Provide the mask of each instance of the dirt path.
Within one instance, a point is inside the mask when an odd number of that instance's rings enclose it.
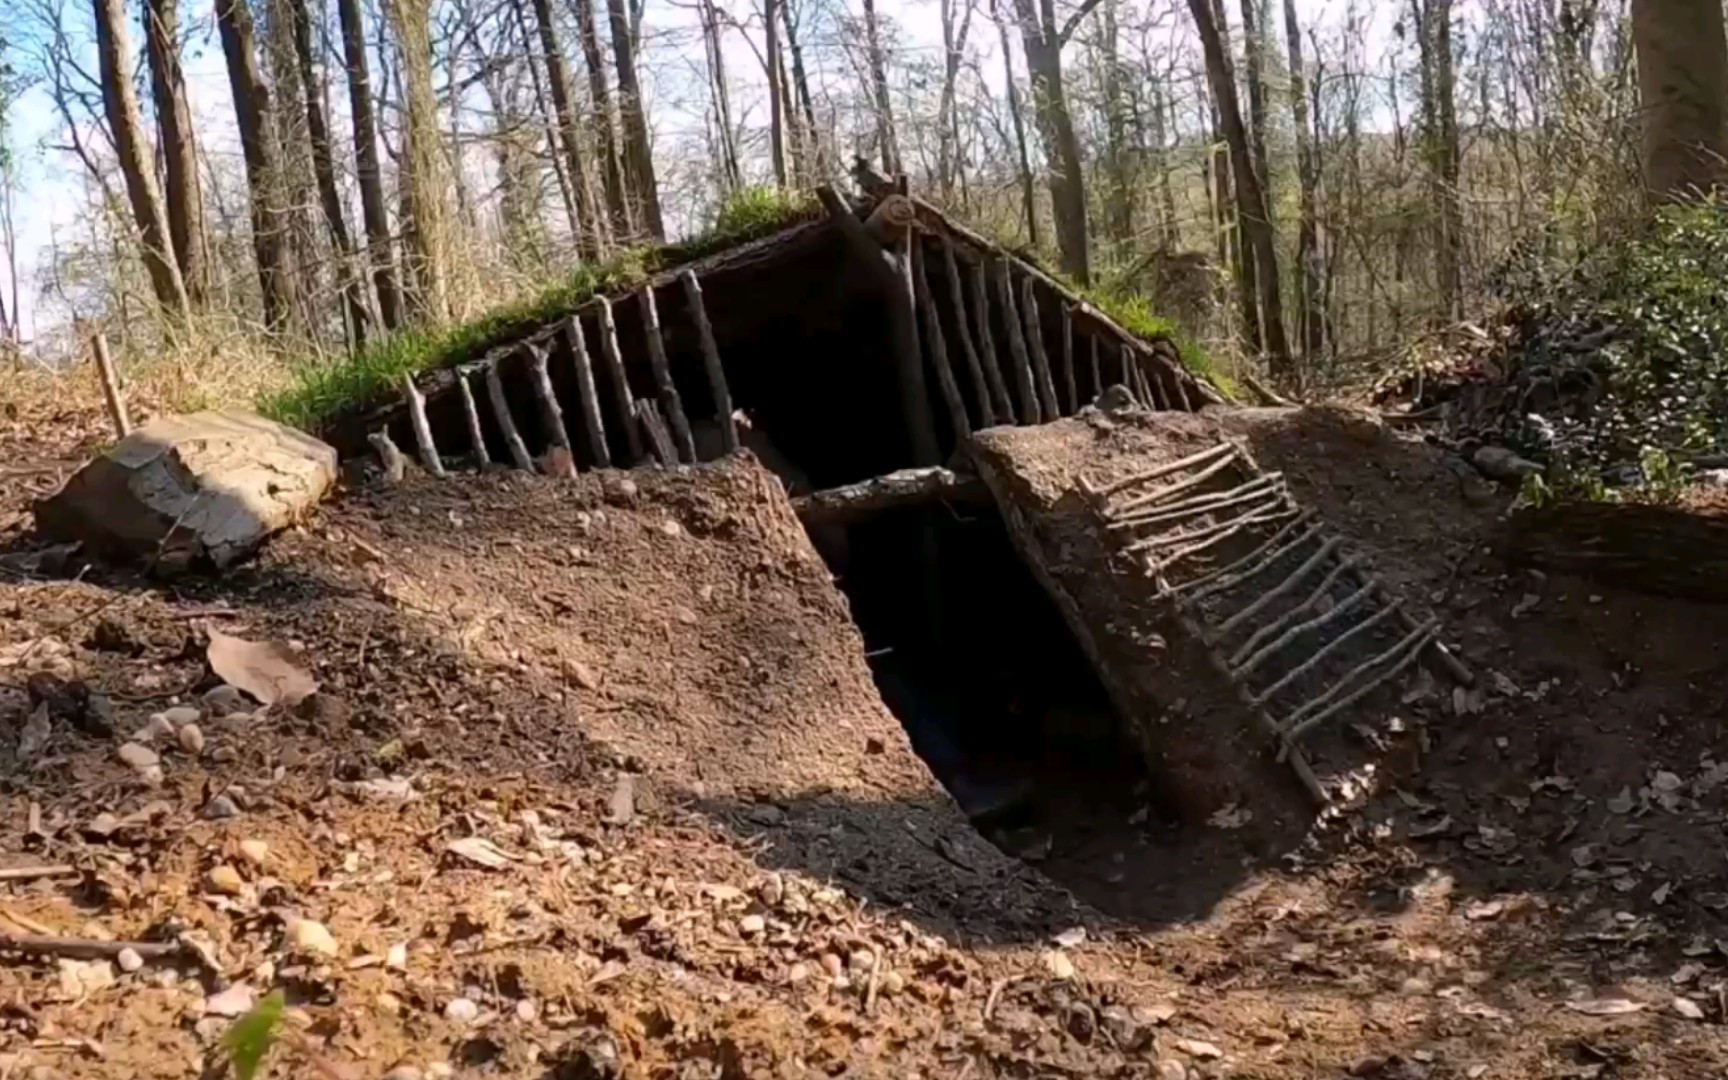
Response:
[[[684,475],[554,481],[509,475],[351,495],[229,580],[156,590],[120,577],[0,580],[0,742],[13,756],[0,783],[0,863],[74,863],[82,875],[6,885],[0,928],[96,938],[207,941],[212,964],[152,962],[135,974],[13,959],[0,971],[0,1076],[204,1076],[240,992],[283,988],[292,1007],[274,1075],[386,1076],[1233,1076],[1702,1076],[1722,1073],[1723,911],[1723,785],[1699,755],[1720,743],[1721,684],[1689,684],[1670,629],[1713,614],[1605,596],[1551,580],[1534,606],[1487,561],[1465,562],[1452,603],[1481,630],[1473,659],[1515,640],[1520,660],[1496,666],[1518,692],[1492,692],[1438,742],[1419,779],[1292,859],[1206,861],[1201,827],[1173,840],[1148,822],[1085,856],[1128,872],[1079,901],[1061,888],[1063,852],[1044,875],[1001,855],[971,832],[916,759],[875,694],[846,608],[766,475],[735,463]],[[53,672],[109,697],[119,733],[210,687],[202,627],[294,644],[322,687],[306,707],[200,721],[208,741],[199,759],[159,744],[165,781],[157,788],[116,758],[117,742],[62,720],[26,763],[12,749],[30,711],[25,676]],[[1593,1017],[1565,1003],[1623,998],[1638,1010]],[[326,926],[335,951],[295,934],[295,916]],[[1136,903],[1137,885],[1166,880],[1158,906]],[[1674,1011],[1680,994],[1696,1000],[1701,1022]],[[1721,639],[1696,620],[1698,653]]]

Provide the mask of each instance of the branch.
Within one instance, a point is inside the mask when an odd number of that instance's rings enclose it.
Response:
[[[1067,44],[1078,27],[1079,23],[1097,7],[1101,0],[1083,0],[1079,8],[1070,15],[1057,34],[1057,47],[1061,48]]]

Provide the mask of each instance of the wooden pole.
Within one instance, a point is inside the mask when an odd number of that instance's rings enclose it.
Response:
[[[969,329],[966,308],[952,238],[944,231],[941,236],[949,301],[953,309],[958,341],[970,375],[975,399],[980,411],[980,427],[990,427],[993,409],[989,386]]]
[[[603,418],[590,358],[579,317],[573,316],[566,320],[565,334],[573,359],[579,398],[584,420],[584,431],[588,450],[596,468],[608,468],[612,464],[606,438]]]
[[[124,438],[131,433],[132,427],[122,394],[116,369],[111,357],[104,333],[98,329],[91,336],[93,354],[105,398],[106,406],[119,438]]]
[[[1026,424],[1035,425],[1043,422],[1034,385],[1021,317],[1017,308],[1009,272],[1008,259],[996,260],[994,268],[998,298],[1003,310],[1005,327],[1009,340],[1012,373],[1019,402],[1021,421]]]
[[[528,342],[526,346],[530,359],[531,385],[552,445],[567,452],[571,451],[571,444],[564,422],[562,411],[550,378],[548,349],[538,343]]]
[[[676,385],[673,380],[665,351],[653,288],[651,284],[638,289],[637,297],[643,321],[650,361],[659,393],[659,400],[670,423],[670,430],[681,459],[692,464],[697,460],[692,433]]]
[[[930,363],[936,373],[939,388],[947,406],[956,441],[968,438],[972,430],[962,397],[947,355],[946,345],[940,324],[940,318],[932,297],[921,241],[916,236],[910,241],[909,266],[914,286],[915,302],[923,314],[924,336]]]
[[[661,415],[656,400],[644,398],[636,400],[635,411],[652,454],[660,465],[667,467],[677,464],[677,455],[671,436]]]
[[[686,269],[679,276],[697,333],[720,428],[723,449],[728,454],[737,450],[740,444],[734,414],[734,407],[727,380],[710,321],[706,313],[701,287],[693,271]]]
[[[1098,337],[1094,335],[1088,336],[1090,368],[1092,383],[1092,400],[1095,402],[1104,389],[1102,378]]]
[[[404,372],[400,378],[420,462],[429,474],[442,479],[446,475],[431,431],[426,412],[424,396],[415,384],[411,374]]]
[[[471,443],[472,453],[477,467],[484,469],[491,465],[491,459],[485,442],[483,430],[476,403],[469,381],[469,372],[458,368],[456,375]]]
[[[1021,276],[1021,306],[1026,329],[1026,336],[1037,382],[1036,386],[1045,420],[1055,420],[1063,415],[1057,399],[1052,372],[1044,342],[1033,279],[1029,276]]]
[[[970,283],[982,362],[990,389],[990,399],[995,422],[1012,425],[1015,421],[1014,407],[1001,372],[1001,358],[994,345],[985,266],[982,261],[971,266]]]
[[[617,339],[615,322],[610,302],[603,295],[596,298],[602,358],[613,386],[614,402],[618,410],[630,457],[627,465],[635,465],[644,459],[644,451],[634,399],[623,363]]]
[[[1062,362],[1067,409],[1070,415],[1078,411],[1079,402],[1074,363],[1074,335],[1071,308],[1066,305],[1061,305],[1062,337]]]
[[[534,463],[526,448],[511,414],[498,371],[498,358],[490,357],[484,363],[484,377],[493,414],[514,462],[518,468],[528,471],[534,471]]]

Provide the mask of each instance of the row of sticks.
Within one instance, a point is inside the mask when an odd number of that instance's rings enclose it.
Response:
[[[694,435],[668,363],[653,286],[647,283],[637,291],[657,397],[637,399],[632,396],[619,347],[612,305],[604,296],[595,298],[601,359],[614,392],[614,406],[632,466],[651,456],[662,465],[697,461]],[[536,466],[511,412],[498,365],[508,351],[498,351],[475,364],[456,368],[455,379],[465,416],[472,458],[481,468],[492,464],[471,379],[477,372],[483,379],[490,412],[515,467],[532,471]],[[584,448],[593,468],[611,467],[612,461],[594,366],[579,315],[572,314],[560,325],[574,362]],[[546,459],[550,472],[575,472],[574,446],[551,379],[549,341],[532,337],[518,347],[528,351],[530,388],[551,443]],[[677,276],[695,323],[710,389],[717,408],[723,449],[731,453],[739,444],[730,392],[697,278],[687,269]],[[402,375],[402,390],[418,458],[428,474],[445,476],[443,458],[428,420],[425,397],[408,374]],[[393,473],[403,457],[384,430],[369,434],[369,440]]]
[[[1343,538],[1330,534],[1313,510],[1297,506],[1280,472],[1261,472],[1243,443],[1229,439],[1192,455],[1098,488],[1081,477],[1081,488],[1123,550],[1136,555],[1187,633],[1205,646],[1212,665],[1229,682],[1321,806],[1329,801],[1296,741],[1394,679],[1429,651],[1460,684],[1471,685],[1474,676],[1438,638],[1438,619],[1416,620],[1355,555],[1343,552]],[[1364,642],[1390,620],[1402,628],[1397,641],[1361,662],[1277,720],[1271,713],[1272,700],[1352,644]],[[1231,562],[1175,585],[1169,577],[1177,565],[1250,530],[1269,530],[1270,534],[1250,551]],[[1272,658],[1311,634],[1322,643],[1301,661],[1256,690],[1250,681]],[[1207,618],[1204,602],[1264,579],[1249,602],[1218,623]],[[1268,571],[1311,546],[1311,551],[1281,577],[1267,578]],[[1227,470],[1235,471],[1239,482],[1220,490],[1200,490]],[[1263,618],[1274,605],[1286,598],[1295,600],[1275,618]],[[1250,633],[1227,653],[1226,641],[1244,630]],[[1352,589],[1342,600],[1332,600],[1340,582]],[[1366,608],[1367,616],[1349,624],[1351,615]]]
[[[962,438],[978,427],[1017,423],[1033,425],[1075,413],[1081,408],[1074,339],[1075,306],[1059,299],[1061,314],[1060,392],[1040,321],[1035,277],[1030,273],[1021,274],[1016,291],[1008,257],[994,259],[988,270],[984,258],[970,263],[968,278],[970,300],[968,304],[953,238],[939,231],[945,285],[962,356],[980,416],[970,416],[950,359],[941,319],[935,300],[937,285],[922,243],[915,237],[910,245],[910,276],[926,348],[953,430]],[[1173,364],[1142,364],[1136,348],[1142,346],[1123,334],[1115,359],[1120,381],[1147,407],[1191,411],[1196,407]],[[994,344],[989,277],[1007,334],[1007,366],[1013,385],[1012,397],[1002,372],[1003,358]],[[1095,396],[1105,385],[1099,336],[1087,335],[1089,369]]]

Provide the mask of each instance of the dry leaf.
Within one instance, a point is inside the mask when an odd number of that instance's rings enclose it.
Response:
[[[486,838],[476,836],[472,836],[448,842],[445,849],[476,864],[493,869],[501,869],[507,867],[513,858]]]
[[[1606,804],[1607,808],[1611,813],[1620,814],[1630,813],[1635,804],[1631,791],[1629,787],[1623,787],[1619,793],[1608,800]]]
[[[1088,937],[1085,928],[1077,926],[1063,931],[1055,935],[1052,940],[1058,946],[1064,948],[1074,948],[1084,943]]]
[[[1613,1016],[1624,1015],[1643,1011],[1647,1006],[1642,1003],[1623,998],[1605,998],[1566,1002],[1565,1007],[1572,1011],[1591,1016]]]
[[[282,704],[295,706],[316,692],[319,684],[300,664],[297,657],[287,646],[277,642],[254,642],[210,629],[207,656],[209,664],[217,676],[266,705]]]
[[[1506,905],[1504,901],[1496,900],[1492,901],[1471,903],[1465,908],[1464,915],[1469,921],[1482,921],[1496,918],[1505,911]]]
[[[1688,998],[1676,997],[1672,1002],[1672,1007],[1675,1013],[1689,1020],[1700,1021],[1704,1020],[1704,1011],[1697,1003]]]
[[[1241,828],[1251,820],[1253,816],[1251,810],[1233,803],[1213,813],[1208,819],[1208,824],[1216,828],[1230,830]]]
[[[1046,952],[1043,956],[1044,964],[1051,975],[1058,980],[1065,980],[1072,979],[1075,974],[1075,969],[1071,960],[1063,952],[1053,950]]]

